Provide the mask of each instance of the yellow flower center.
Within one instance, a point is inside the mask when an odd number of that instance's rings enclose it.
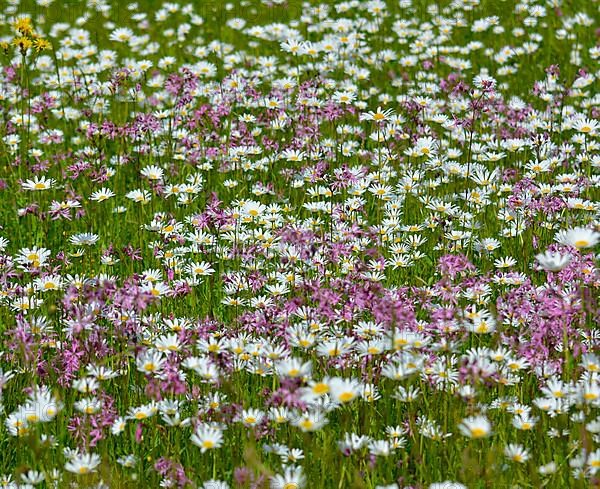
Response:
[[[488,328],[486,323],[484,322],[483,322],[478,326],[476,331],[479,333],[483,333],[487,332]]]
[[[352,400],[355,396],[355,394],[354,393],[349,391],[350,392],[344,392],[338,396],[339,400],[342,402],[348,402]]]
[[[324,394],[329,392],[329,387],[326,383],[320,382],[322,383],[315,384],[313,388],[313,392],[320,395]]]

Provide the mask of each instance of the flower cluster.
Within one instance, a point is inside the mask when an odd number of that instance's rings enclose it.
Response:
[[[250,488],[359,487],[401,489],[485,487],[596,487],[600,480],[600,268],[600,174],[597,45],[593,1],[506,0],[500,9],[489,2],[460,0],[449,2],[358,0],[323,2],[244,1],[230,4],[146,0],[128,4],[99,0],[69,4],[66,18],[55,18],[53,0],[14,1],[0,13],[0,43],[6,62],[0,74],[0,157],[0,415],[3,449],[0,459],[0,487],[109,487]]]

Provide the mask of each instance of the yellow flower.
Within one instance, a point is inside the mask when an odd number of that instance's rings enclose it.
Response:
[[[17,19],[17,20],[13,22],[13,27],[23,36],[29,36],[33,34],[33,27],[31,24],[31,17],[22,17]]]
[[[12,42],[13,45],[17,47],[24,53],[31,47],[33,43],[32,42],[29,38],[22,36],[20,37],[15,37]]]
[[[34,40],[34,45],[36,52],[38,52],[46,50],[50,50],[52,47],[51,43],[47,40],[42,38],[38,38]]]

